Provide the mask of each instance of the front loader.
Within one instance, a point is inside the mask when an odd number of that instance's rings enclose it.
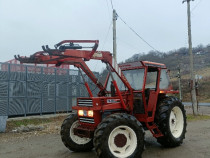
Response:
[[[145,130],[149,130],[161,145],[168,147],[175,147],[180,145],[185,137],[186,129],[186,115],[183,104],[175,97],[166,94],[174,94],[179,92],[173,90],[169,81],[168,70],[164,64],[146,61],[141,61],[117,65],[113,65],[114,61],[111,53],[106,51],[97,51],[99,41],[87,40],[65,40],[55,45],[55,49],[51,49],[47,46],[43,46],[43,51],[38,52],[28,57],[15,56],[21,63],[54,64],[59,67],[62,64],[73,65],[86,74],[98,88],[99,92],[97,96],[93,96],[90,88],[83,75],[84,84],[90,97],[82,98],[77,98],[77,105],[71,108],[77,113],[71,113],[64,121],[61,128],[61,138],[65,146],[72,151],[80,152],[83,151],[90,151],[94,147],[98,157],[103,158],[111,158],[115,157],[124,158],[137,158],[141,157],[144,147],[144,140]],[[101,60],[106,66],[108,73],[105,84],[101,84],[86,64],[85,62],[92,59],[97,60]],[[78,44],[93,43],[91,50]]]

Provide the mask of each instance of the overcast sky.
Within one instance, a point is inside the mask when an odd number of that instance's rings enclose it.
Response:
[[[99,50],[106,50],[112,52],[112,26],[108,34],[109,27],[112,19],[112,10],[110,0],[0,0],[0,46],[1,56],[0,61],[3,62],[12,59],[15,54],[25,55],[28,56],[40,50],[42,45],[47,45],[52,46],[62,40],[71,39],[88,39],[93,40],[97,39],[100,41]],[[188,46],[187,37],[187,8],[186,3],[182,5],[182,0],[113,0],[113,5],[119,16],[150,44],[156,49],[164,52]],[[206,45],[210,43],[210,0],[196,0],[191,3],[192,15],[192,26],[193,46],[200,44]],[[140,39],[118,18],[117,23],[117,52],[118,62],[122,61],[137,53],[147,52],[152,49]]]

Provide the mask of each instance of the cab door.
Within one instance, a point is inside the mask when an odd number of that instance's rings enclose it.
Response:
[[[160,73],[160,69],[159,68],[155,68],[149,67],[148,68],[146,79],[145,90],[145,95],[147,107],[147,113],[149,117],[152,117],[156,108],[158,98],[159,90]]]

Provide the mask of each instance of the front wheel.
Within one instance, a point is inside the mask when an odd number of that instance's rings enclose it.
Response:
[[[62,141],[64,144],[69,150],[78,152],[83,151],[90,151],[93,147],[93,140],[89,138],[85,138],[85,137],[82,138],[76,135],[75,135],[73,130],[80,125],[78,119],[77,115],[75,114],[70,114],[63,122],[62,126],[61,127],[61,137]]]
[[[187,123],[186,122],[186,113],[183,105],[177,98],[173,97],[168,97],[159,102],[158,109],[156,115],[156,123],[159,127],[164,136],[157,138],[157,141],[162,145],[167,147],[171,147],[180,146],[178,145],[182,144],[183,140],[185,137]]]
[[[133,158],[140,158],[144,148],[144,131],[140,122],[136,120],[136,118],[130,115],[121,113],[117,113],[119,114],[113,114],[104,119],[98,126],[94,134],[94,144],[97,155],[100,158],[128,158],[126,157]]]

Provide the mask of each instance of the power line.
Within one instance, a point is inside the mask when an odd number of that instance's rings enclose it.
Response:
[[[197,8],[202,1],[203,0],[200,0],[193,8],[191,11],[191,13]]]
[[[144,42],[151,48],[157,52],[160,52],[156,49],[150,44],[142,37],[132,28],[118,15],[117,15],[120,19],[132,32],[138,36],[136,37],[138,37]],[[113,11],[113,9],[114,9],[112,0],[110,0],[111,6]],[[108,32],[109,34],[109,31]],[[107,40],[107,37],[106,38]]]
[[[109,16],[111,17],[109,5],[108,0],[106,0],[107,7]]]
[[[125,41],[118,37],[118,39],[117,37],[118,41],[120,41],[129,47],[136,51],[138,51],[138,53],[141,53],[140,48],[138,48],[135,46]]]
[[[118,16],[120,19],[131,31],[145,43],[151,48],[156,51],[158,52],[160,52],[156,49],[150,44],[142,37],[132,28],[118,15]]]
[[[109,33],[112,25],[112,21],[111,21],[106,35],[105,38],[102,48],[103,49],[105,44],[106,44]]]
[[[107,41],[110,30],[112,24],[112,20],[111,22],[108,29],[107,33],[104,39],[105,39],[102,46],[102,51]],[[96,62],[94,70],[95,71],[98,65],[98,62]]]
[[[104,39],[104,41],[102,47],[102,51],[104,47],[107,41],[107,40],[110,30],[112,24],[112,20],[111,22],[108,29],[107,33]],[[108,0],[106,0],[107,8],[109,16],[111,17],[110,11],[108,10],[110,10]],[[98,65],[98,62],[96,62],[94,70],[95,71]],[[112,7],[113,9],[113,4]],[[111,3],[112,5],[112,2]],[[93,89],[93,91],[94,91],[94,90]]]
[[[112,11],[114,9],[112,0],[110,0],[112,8]]]

